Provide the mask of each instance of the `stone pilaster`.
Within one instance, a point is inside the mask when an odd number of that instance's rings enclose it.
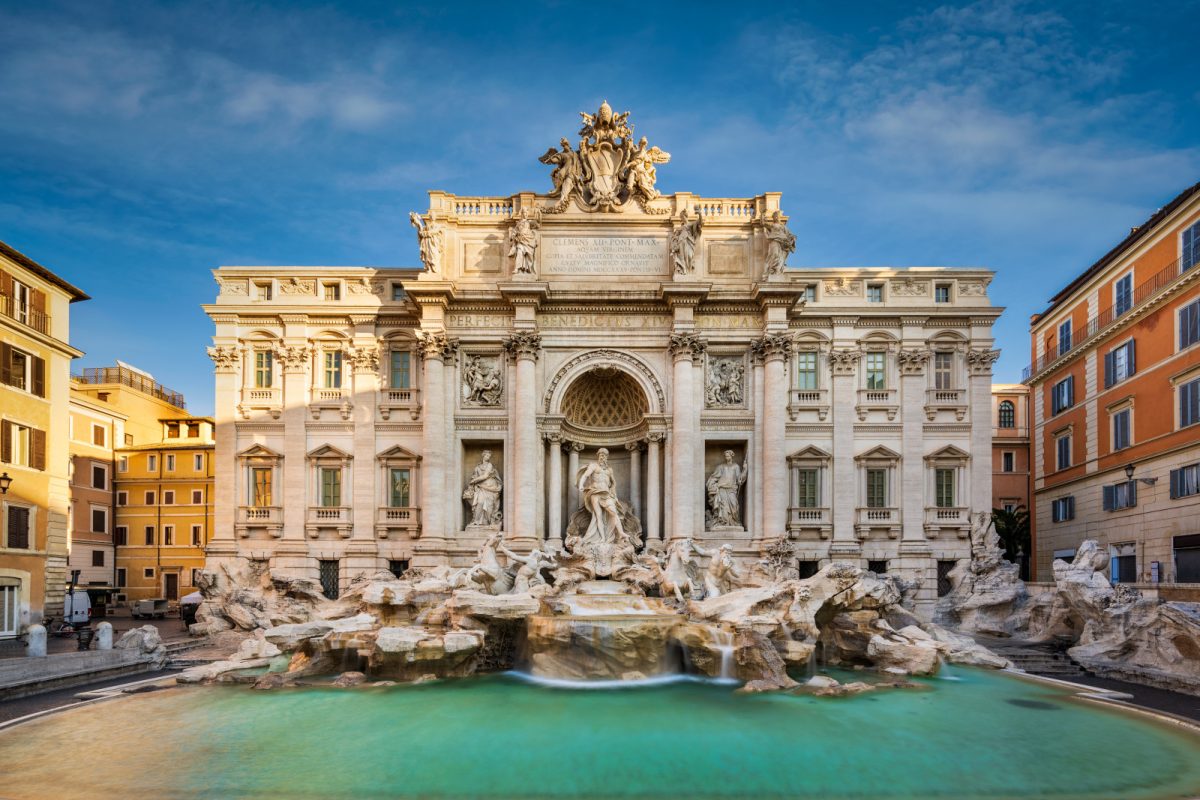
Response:
[[[663,438],[662,432],[651,432],[647,438],[647,451],[646,540],[653,538],[662,539],[661,518],[661,504],[662,492],[660,480],[660,449]]]
[[[829,355],[831,378],[831,403],[834,434],[833,447],[832,521],[833,527],[831,558],[858,552],[859,547],[855,532],[855,517],[859,501],[858,480],[854,448],[854,428],[856,416],[858,364],[862,353],[856,348],[834,348]]]
[[[513,441],[515,475],[508,478],[514,492],[514,519],[510,531],[514,547],[527,550],[539,540],[538,524],[539,468],[542,452],[537,430],[536,398],[538,393],[536,382],[536,363],[541,348],[540,333],[529,331],[518,331],[505,341],[505,347],[516,366],[512,437]]]
[[[428,399],[423,413],[420,491],[422,518],[422,540],[414,559],[414,566],[431,566],[439,563],[438,556],[444,548],[449,531],[447,526],[445,486],[449,459],[446,444],[447,409],[444,402],[446,363],[452,360],[457,349],[457,342],[440,333],[425,333],[421,338],[418,352],[423,364],[423,378],[422,391]]]
[[[546,537],[547,545],[555,550],[561,549],[563,542],[562,534],[563,516],[562,436],[558,433],[551,433],[546,436],[547,445],[549,449],[549,468],[548,484],[549,494],[547,502],[548,514]]]
[[[932,353],[926,348],[901,349],[897,355],[900,383],[901,422],[903,430],[899,488],[901,493],[894,504],[902,510],[902,540],[910,549],[915,542],[925,547],[924,521],[927,477],[925,473],[924,430],[927,380],[926,371]]]
[[[237,506],[243,503],[237,485],[240,467],[237,463],[237,441],[234,411],[238,395],[238,377],[236,373],[238,355],[234,347],[208,347],[208,354],[214,363],[215,373],[215,463],[222,468],[215,470],[213,528],[208,545],[208,553],[214,557],[230,557],[236,553],[235,523]]]
[[[377,345],[358,345],[351,350],[348,361],[352,369],[352,394],[354,429],[353,433],[354,451],[358,456],[352,466],[352,507],[354,511],[352,539],[369,542],[374,540],[374,516],[377,507],[383,505],[383,499],[376,486],[378,471],[376,461],[363,458],[363,454],[372,454],[376,449],[375,429],[376,403],[379,387],[379,367],[380,355]]]
[[[786,452],[786,414],[788,395],[786,362],[792,351],[792,340],[787,334],[771,334],[754,341],[754,348],[761,356],[763,363],[764,386],[763,429],[762,523],[761,536],[765,543],[786,535],[788,500]]]
[[[308,496],[310,483],[307,466],[307,441],[306,428],[308,409],[309,364],[311,359],[310,349],[304,344],[284,345],[276,353],[283,372],[283,419],[285,428],[290,434],[284,439],[282,473],[274,502],[283,507],[283,539],[295,545],[304,541],[307,510],[309,505],[315,505],[316,501]]]

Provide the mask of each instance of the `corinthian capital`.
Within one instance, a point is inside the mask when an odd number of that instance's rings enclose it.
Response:
[[[671,335],[668,348],[673,357],[678,358],[686,356],[696,360],[702,357],[707,347],[707,343],[698,335],[694,333],[680,333]]]
[[[931,352],[927,349],[901,349],[897,354],[897,363],[902,375],[922,375],[931,357]]]
[[[206,348],[207,353],[214,363],[216,372],[232,372],[236,367],[239,356],[238,349],[231,347],[226,347],[219,346]]]
[[[504,345],[505,349],[511,358],[518,360],[525,358],[536,360],[540,354],[541,344],[541,338],[538,332],[519,331],[514,333],[505,340]]]
[[[458,340],[448,337],[443,333],[427,333],[419,334],[417,351],[419,356],[424,359],[435,359],[445,361],[452,361],[455,357],[458,347]]]
[[[785,358],[792,353],[793,341],[788,334],[768,334],[752,342],[751,346],[753,354],[758,358],[768,361],[777,358]]]
[[[992,369],[994,362],[1000,357],[1000,351],[992,349],[971,349],[966,354],[966,360],[970,374],[984,376],[992,374]]]
[[[829,354],[829,362],[833,375],[854,375],[862,355],[861,349],[853,348],[840,348],[832,350]]]
[[[375,372],[379,370],[380,355],[378,347],[372,346],[366,347],[356,347],[351,350],[349,358],[355,372]]]
[[[310,353],[309,349],[305,346],[301,345],[299,346],[280,346],[276,351],[277,357],[282,367],[285,372],[297,372],[305,369]]]

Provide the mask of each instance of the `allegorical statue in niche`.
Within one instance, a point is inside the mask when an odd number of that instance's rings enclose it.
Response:
[[[417,232],[419,243],[419,251],[421,260],[426,270],[432,273],[438,273],[440,270],[443,246],[442,237],[442,231],[431,223],[427,224],[417,212],[410,212],[410,222]]]
[[[591,515],[591,520],[582,540],[585,545],[595,541],[611,544],[627,538],[623,528],[618,504],[614,474],[608,463],[609,451],[605,448],[599,448],[596,461],[586,466],[581,472],[578,479],[578,489],[585,508]]]
[[[527,209],[522,209],[518,214],[514,223],[508,233],[509,254],[514,260],[513,274],[534,274],[534,262],[535,254],[538,243],[538,224]]]
[[[472,512],[471,527],[498,527],[502,519],[502,511],[500,505],[500,496],[502,489],[502,480],[492,460],[492,453],[486,449],[481,455],[481,461],[475,468],[463,494],[463,499],[470,503]]]
[[[481,356],[471,356],[464,367],[462,389],[464,402],[482,406],[499,406],[502,390],[501,368],[498,364],[486,362]]]
[[[698,215],[695,220],[689,221],[686,209],[680,213],[680,223],[673,229],[670,239],[670,253],[675,274],[691,274],[695,268],[695,256],[703,224],[703,215]]]
[[[781,212],[776,210],[771,218],[763,224],[767,240],[766,275],[781,273],[785,267],[788,255],[794,251],[796,246],[796,237],[790,231],[782,220]]]
[[[745,368],[740,360],[728,359],[712,359],[710,363],[705,389],[705,398],[707,407],[739,406],[743,403],[744,391],[743,385]]]
[[[748,471],[745,461],[741,466],[734,463],[734,452],[726,449],[723,462],[717,465],[706,483],[710,512],[710,528],[727,527],[741,528],[739,493],[747,477]]]

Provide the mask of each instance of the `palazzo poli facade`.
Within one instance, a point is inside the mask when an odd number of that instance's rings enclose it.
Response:
[[[358,573],[471,562],[484,539],[501,532],[509,550],[560,549],[581,521],[580,477],[604,447],[624,514],[635,517],[650,552],[686,536],[706,548],[726,543],[747,567],[782,537],[791,540],[801,575],[836,559],[919,579],[918,600],[928,606],[950,566],[969,555],[973,515],[991,508],[991,326],[1000,312],[986,297],[992,273],[983,269],[785,267],[795,244],[777,192],[737,199],[658,194],[655,171],[670,155],[634,137],[628,119],[605,106],[585,119],[577,146],[564,139],[541,159],[553,169],[550,193],[466,198],[434,190],[427,213],[411,215],[422,245],[419,269],[222,267],[214,272],[221,292],[205,309],[215,324],[217,459],[214,536],[208,547],[209,567],[245,558],[321,581],[333,595]]]

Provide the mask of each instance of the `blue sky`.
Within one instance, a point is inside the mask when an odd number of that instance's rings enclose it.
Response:
[[[1003,351],[996,380],[1016,379],[1028,359],[1027,320],[1053,293],[1183,188],[1200,179],[1200,56],[1195,46],[1200,2],[1035,4],[987,0],[973,4],[689,3],[155,3],[0,3],[0,238],[79,285],[95,299],[73,307],[72,342],[87,352],[77,367],[131,361],[186,395],[194,412],[212,413],[210,324],[198,307],[216,295],[209,269],[221,264],[416,265],[418,256],[406,212],[425,208],[427,189],[490,195],[548,188],[548,170],[535,160],[605,97],[674,158],[659,170],[659,188],[728,197],[780,190],[799,244],[791,265],[957,265],[995,268],[992,300],[1009,308],[995,332]]]

